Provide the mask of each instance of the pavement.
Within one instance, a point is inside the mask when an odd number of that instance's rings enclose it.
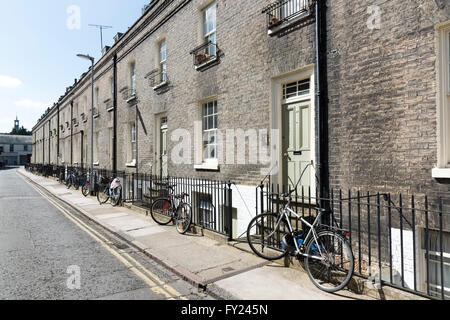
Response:
[[[91,220],[117,235],[141,251],[154,260],[189,282],[220,298],[230,300],[374,300],[368,296],[356,294],[348,290],[341,291],[336,294],[329,294],[317,289],[304,271],[283,267],[280,263],[268,262],[249,252],[239,244],[240,248],[209,237],[192,234],[180,235],[173,226],[159,226],[152,219],[139,212],[126,207],[113,207],[108,204],[100,205],[95,197],[83,197],[81,191],[69,190],[52,178],[46,178],[32,174],[23,169],[18,169],[16,173],[43,187],[55,197],[65,202]]]

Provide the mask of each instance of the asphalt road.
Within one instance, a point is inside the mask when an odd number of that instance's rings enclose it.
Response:
[[[74,211],[59,209],[17,174],[15,169],[0,170],[0,300],[89,300],[94,299],[135,300],[171,300],[175,299],[208,300],[213,298],[195,288],[143,254],[130,247],[122,241]]]

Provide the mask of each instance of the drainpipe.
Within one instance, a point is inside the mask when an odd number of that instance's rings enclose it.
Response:
[[[48,152],[49,150],[48,160],[49,166],[51,163],[51,121],[49,118],[48,122],[49,130],[48,140],[49,138]]]
[[[73,168],[73,107],[74,103],[75,102],[71,101],[71,115],[70,119],[71,127],[71,139],[70,137],[71,143],[71,165]]]
[[[114,176],[117,174],[117,53],[114,53],[113,58],[113,91],[113,147],[113,160],[112,169]]]
[[[59,166],[59,162],[60,148],[60,107],[61,106],[57,105],[57,166]]]
[[[316,46],[317,98],[317,117],[318,139],[319,144],[317,158],[317,169],[319,184],[319,190],[322,198],[329,198],[329,184],[328,142],[328,104],[327,81],[327,37],[326,12],[327,8],[326,4],[326,0],[316,0],[315,7]],[[322,203],[322,205],[327,205],[327,203]]]

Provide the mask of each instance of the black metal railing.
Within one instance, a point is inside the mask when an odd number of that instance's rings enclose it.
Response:
[[[309,14],[312,4],[313,0],[285,0],[275,2],[269,5],[262,10],[262,14],[266,14],[267,20],[267,25],[268,29],[272,29],[282,25],[287,22],[294,20],[298,17]]]
[[[331,190],[327,198],[322,198],[318,191],[310,188],[302,188],[293,194],[291,209],[307,220],[313,219],[317,214],[319,205],[326,207],[331,211],[328,221],[321,221],[326,224],[331,223],[346,232],[355,256],[355,273],[370,280],[381,286],[386,285],[426,297],[445,300],[450,298],[450,208],[443,199],[437,198],[432,201],[427,197],[405,196],[401,194],[377,193],[354,191]],[[257,188],[257,212],[280,212],[286,202],[280,197],[286,190],[275,184],[266,183]],[[292,215],[293,228],[302,228],[302,221]]]
[[[149,80],[150,86],[154,88],[164,84],[167,84],[168,82],[167,72],[159,69],[156,69],[147,74],[147,75],[145,78]]]
[[[194,66],[198,68],[199,68],[208,64],[214,61],[217,61],[219,56],[219,50],[217,44],[213,43],[209,41],[194,49],[189,54],[193,55],[194,61]]]

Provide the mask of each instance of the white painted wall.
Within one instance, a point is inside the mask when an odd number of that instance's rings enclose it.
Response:
[[[404,276],[405,286],[412,289],[414,288],[414,261],[413,232],[411,231],[403,230],[403,248]],[[399,229],[392,228],[392,264],[393,270],[396,270],[401,276],[402,272],[402,263],[401,256],[402,252],[401,245],[401,230]]]

